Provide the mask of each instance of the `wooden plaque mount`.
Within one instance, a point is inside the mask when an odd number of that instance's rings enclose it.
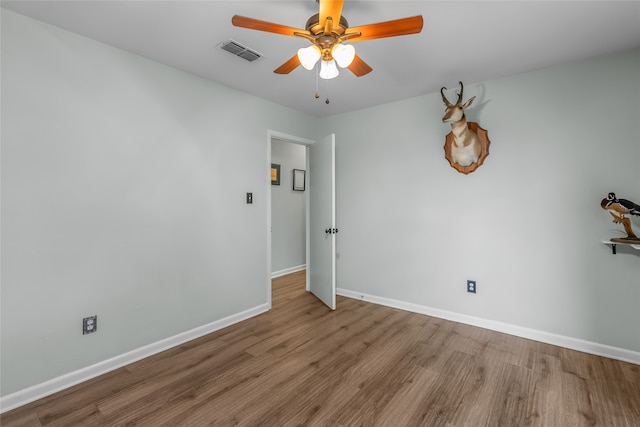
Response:
[[[489,148],[490,142],[487,131],[479,126],[476,122],[468,122],[468,128],[477,134],[481,145],[481,152],[477,162],[467,166],[462,166],[454,162],[451,153],[451,146],[453,143],[453,133],[451,132],[446,135],[445,146],[444,144],[445,157],[449,162],[451,166],[459,172],[466,175],[474,171],[483,164],[484,160],[489,154]]]

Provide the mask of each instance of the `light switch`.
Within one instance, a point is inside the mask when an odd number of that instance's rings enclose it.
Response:
[[[253,202],[253,194],[249,192],[247,193],[246,194],[246,203],[248,204],[252,204]]]

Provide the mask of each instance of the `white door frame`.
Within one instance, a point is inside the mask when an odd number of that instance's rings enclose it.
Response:
[[[270,179],[266,179],[267,184],[266,191],[267,227],[266,226],[267,238],[267,264],[266,268],[267,272],[267,294],[268,310],[272,307],[272,281],[271,277],[272,271],[272,222],[271,207],[272,203]],[[267,159],[266,164],[265,177],[269,177],[271,169],[271,156],[272,140],[274,139],[296,144],[303,145],[307,147],[316,141],[272,130],[267,130]],[[310,252],[310,214],[309,207],[310,203],[309,192],[309,186],[305,192],[306,216],[305,220],[306,232],[306,263],[307,267],[306,282],[306,290],[309,291],[309,278],[308,267],[310,260],[309,256]],[[309,150],[306,150],[306,157],[305,161],[308,169],[309,159]]]

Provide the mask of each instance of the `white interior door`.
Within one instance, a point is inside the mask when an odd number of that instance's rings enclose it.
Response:
[[[335,218],[335,135],[332,134],[309,146],[309,163],[308,167],[309,177],[309,250],[307,268],[309,290],[334,311],[336,307],[336,236],[337,230]]]

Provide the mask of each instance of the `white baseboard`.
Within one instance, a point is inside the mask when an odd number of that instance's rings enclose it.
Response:
[[[255,316],[269,310],[268,304],[263,304],[258,306],[173,336],[114,357],[95,364],[13,393],[5,396],[0,397],[0,414],[34,401],[111,371],[192,340]]]
[[[271,278],[274,278],[282,276],[296,272],[301,271],[306,269],[306,264],[305,264],[285,269],[277,271],[271,273]]]
[[[480,318],[411,303],[365,294],[345,289],[337,288],[337,294],[346,297],[390,307],[475,326],[562,347],[587,353],[610,358],[640,365],[640,352],[610,346],[547,332]]]

